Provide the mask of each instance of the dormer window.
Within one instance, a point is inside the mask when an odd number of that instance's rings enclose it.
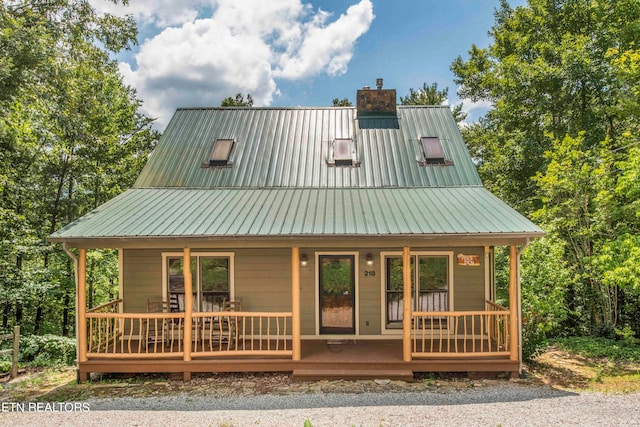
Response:
[[[236,141],[232,139],[217,139],[214,143],[210,156],[209,161],[209,167],[219,167],[230,166],[231,164],[230,160],[229,160],[232,149]]]
[[[420,146],[422,151],[423,157],[423,161],[420,163],[427,165],[427,164],[438,165],[447,165],[452,163],[446,160],[443,148],[439,137],[420,137]]]
[[[329,157],[327,161],[328,165],[333,166],[358,166],[355,143],[352,138],[337,138],[330,144]]]

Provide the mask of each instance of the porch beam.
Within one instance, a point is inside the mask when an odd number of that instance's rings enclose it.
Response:
[[[301,329],[300,306],[300,264],[299,247],[292,247],[291,251],[292,279],[292,360],[297,361],[301,360]]]
[[[412,318],[411,307],[411,294],[412,290],[411,281],[411,272],[410,263],[411,259],[410,254],[410,247],[406,246],[403,249],[403,359],[406,363],[412,360],[411,342],[411,322]]]
[[[509,322],[510,328],[509,336],[510,342],[510,361],[518,361],[519,357],[518,336],[519,336],[518,327],[518,302],[517,283],[518,279],[517,272],[517,255],[516,246],[512,245],[510,248],[510,259],[509,282],[509,304],[510,318]]]
[[[77,282],[78,286],[77,292],[78,316],[78,332],[77,330],[79,353],[79,362],[82,363],[87,361],[87,332],[86,313],[87,309],[86,304],[86,249],[79,249],[78,266],[78,278]]]
[[[183,263],[184,285],[185,304],[184,325],[184,351],[183,360],[186,362],[191,361],[192,331],[193,293],[191,263],[191,248],[184,248],[183,253]],[[185,380],[189,379],[185,371]]]

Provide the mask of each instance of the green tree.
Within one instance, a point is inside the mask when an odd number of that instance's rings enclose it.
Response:
[[[246,101],[241,93],[237,93],[235,97],[236,98],[228,97],[222,100],[221,105],[223,107],[253,107],[253,99],[251,95],[247,94]]]
[[[614,149],[626,123],[616,106],[624,91],[607,55],[611,46],[619,46],[621,52],[630,49],[637,38],[634,34],[640,14],[640,6],[636,0],[574,1],[530,0],[527,6],[513,9],[503,0],[495,15],[495,24],[490,33],[494,42],[484,50],[472,45],[468,59],[457,58],[452,65],[456,83],[460,86],[460,95],[473,101],[483,100],[492,102],[493,108],[479,124],[466,132],[465,136],[476,152],[482,152],[481,175],[491,189],[500,188],[505,181],[512,183],[508,190],[500,193],[525,212],[536,209],[536,191],[530,178],[546,167],[543,153],[551,148],[554,142],[568,135],[575,137],[583,130],[585,148],[596,146],[608,136]]]
[[[0,3],[0,85],[4,90],[0,96],[0,194],[0,226],[16,232],[5,232],[0,243],[0,252],[8,256],[1,262],[8,268],[0,275],[1,301],[4,328],[13,322],[22,324],[24,332],[44,333],[55,332],[70,333],[75,311],[73,269],[70,261],[60,248],[47,245],[45,240],[49,234],[130,186],[158,136],[150,127],[151,120],[139,112],[140,103],[131,88],[125,86],[110,55],[135,43],[136,29],[132,19],[97,14],[87,0],[64,0],[56,1],[35,0],[28,2]],[[109,262],[101,262],[106,274],[116,275]]]
[[[348,106],[352,106],[351,100],[350,102],[348,99],[349,98],[338,99],[340,98],[334,98],[332,101],[332,105],[333,107]]]
[[[461,96],[476,101],[489,101],[494,107],[477,123],[462,130],[486,186],[524,213],[532,215],[548,231],[550,238],[561,243],[562,259],[572,278],[563,290],[568,316],[563,326],[572,333],[617,327],[621,318],[640,333],[640,320],[628,309],[637,304],[639,295],[621,276],[632,277],[636,239],[639,232],[637,212],[639,191],[634,160],[640,111],[637,100],[640,87],[639,58],[635,46],[640,18],[640,4],[635,0],[559,0],[529,0],[526,6],[512,8],[503,0],[495,13],[495,23],[491,31],[492,43],[484,50],[472,45],[467,58],[458,57],[451,65]]]
[[[438,84],[434,82],[429,86],[424,82],[422,89],[415,90],[412,88],[409,89],[409,94],[405,97],[400,97],[401,105],[445,105],[448,101],[448,87],[441,90],[438,89]],[[454,118],[458,123],[464,120],[467,115],[462,111],[463,105],[462,103],[452,107]]]

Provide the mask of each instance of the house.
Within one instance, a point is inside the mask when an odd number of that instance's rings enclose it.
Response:
[[[414,372],[457,371],[520,371],[519,253],[543,231],[484,188],[448,106],[396,106],[396,91],[379,87],[357,91],[357,107],[309,108],[185,108],[176,111],[134,187],[53,234],[49,241],[60,242],[77,263],[78,307],[86,307],[86,249],[116,247],[119,251],[120,295],[117,301],[77,313],[79,379],[85,380],[90,372],[179,372],[188,380],[193,372],[290,371],[297,377],[364,376],[411,378]],[[510,247],[509,309],[495,303],[494,247]],[[78,248],[78,258],[67,248]]]

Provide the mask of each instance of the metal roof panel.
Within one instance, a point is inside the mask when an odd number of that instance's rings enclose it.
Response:
[[[495,233],[523,233],[538,236],[543,234],[542,230],[482,187],[455,187],[449,188],[341,189],[302,189],[292,188],[234,189],[135,189],[129,190],[52,235],[54,241],[81,238],[215,236],[291,236],[332,235],[371,236],[430,234],[449,235]]]

